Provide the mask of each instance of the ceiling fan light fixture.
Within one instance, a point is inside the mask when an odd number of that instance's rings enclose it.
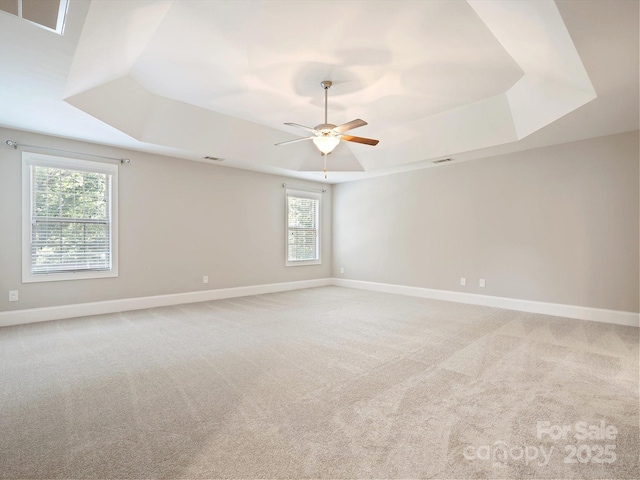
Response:
[[[340,137],[336,136],[324,134],[324,135],[317,136],[312,139],[313,142],[320,151],[325,155],[330,154],[340,142]]]
[[[313,128],[294,123],[284,123],[286,125],[303,129],[313,134],[307,137],[299,138],[278,143],[275,145],[284,145],[308,140],[312,140],[315,145],[325,158],[325,173],[326,171],[326,155],[330,154],[341,141],[345,141],[359,143],[374,146],[378,144],[379,140],[354,136],[344,133],[367,124],[363,119],[356,119],[338,126],[328,123],[328,90],[332,85],[331,81],[326,80],[321,82],[324,92],[324,123],[320,124]]]

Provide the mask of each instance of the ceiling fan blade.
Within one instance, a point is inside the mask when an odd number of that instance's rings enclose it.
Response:
[[[299,138],[275,144],[276,146],[289,144],[307,140],[310,140],[316,137],[302,137],[304,138]]]
[[[352,129],[367,125],[367,124],[368,123],[363,120],[359,119],[356,119],[336,127],[332,130],[338,133],[342,133]]]
[[[301,128],[308,131],[312,133],[317,133],[317,130],[313,128],[305,126],[295,123],[286,123],[284,124],[290,126],[294,127]]]
[[[374,146],[378,144],[379,140],[353,136],[347,135],[340,135],[341,139],[346,141],[359,143]]]

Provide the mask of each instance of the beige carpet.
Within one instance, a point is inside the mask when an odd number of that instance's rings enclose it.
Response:
[[[334,287],[313,289],[13,327],[0,328],[0,468],[2,478],[590,478],[639,478],[638,328],[582,321]],[[599,427],[603,421],[608,438],[576,439],[583,426]],[[567,439],[549,437],[568,425]]]

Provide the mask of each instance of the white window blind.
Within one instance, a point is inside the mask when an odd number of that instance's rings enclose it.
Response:
[[[93,278],[99,276],[115,276],[114,261],[114,206],[113,197],[117,176],[117,166],[55,157],[32,156],[26,162],[24,173],[29,176],[29,219],[24,232],[28,237],[28,243],[22,248],[26,250],[23,261],[23,280],[26,272],[27,281],[78,278]]]
[[[315,264],[320,263],[319,223],[320,201],[320,195],[314,193],[288,190],[287,195],[287,265],[306,264]]]

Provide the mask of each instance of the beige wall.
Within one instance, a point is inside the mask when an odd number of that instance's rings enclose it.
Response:
[[[0,311],[212,289],[331,277],[331,188],[313,183],[214,165],[106,147],[5,129],[0,129],[0,259]],[[119,278],[21,284],[21,151],[4,146],[6,138],[24,143],[97,154],[132,158],[131,164],[122,166],[119,175]],[[323,196],[322,266],[285,267],[285,206],[283,182],[330,189]],[[8,290],[19,290],[20,301],[8,303]],[[209,285],[202,284],[202,275],[209,275]]]
[[[27,133],[0,128],[0,311],[330,277],[332,269],[336,277],[637,312],[639,291],[638,252],[639,195],[638,190],[638,132],[617,135],[457,164],[447,164],[427,169],[333,186],[323,197],[323,262],[322,266],[284,267],[284,182],[319,186],[303,181]],[[119,278],[30,284],[21,284],[20,152],[3,145],[8,138],[21,142],[133,159],[131,164],[120,169],[120,274]],[[8,302],[8,290],[20,290],[20,302]],[[478,288],[478,278],[486,278],[487,288]],[[467,287],[458,285],[461,276],[467,277]],[[202,285],[202,275],[209,275],[210,284]]]
[[[338,185],[334,189],[334,276],[343,278],[627,311],[638,312],[639,278],[639,155],[638,132],[622,134],[457,164],[453,163],[416,171]],[[486,278],[486,288],[478,288],[479,278]],[[467,287],[460,286],[460,277],[467,277]],[[340,266],[346,269],[340,276]]]

